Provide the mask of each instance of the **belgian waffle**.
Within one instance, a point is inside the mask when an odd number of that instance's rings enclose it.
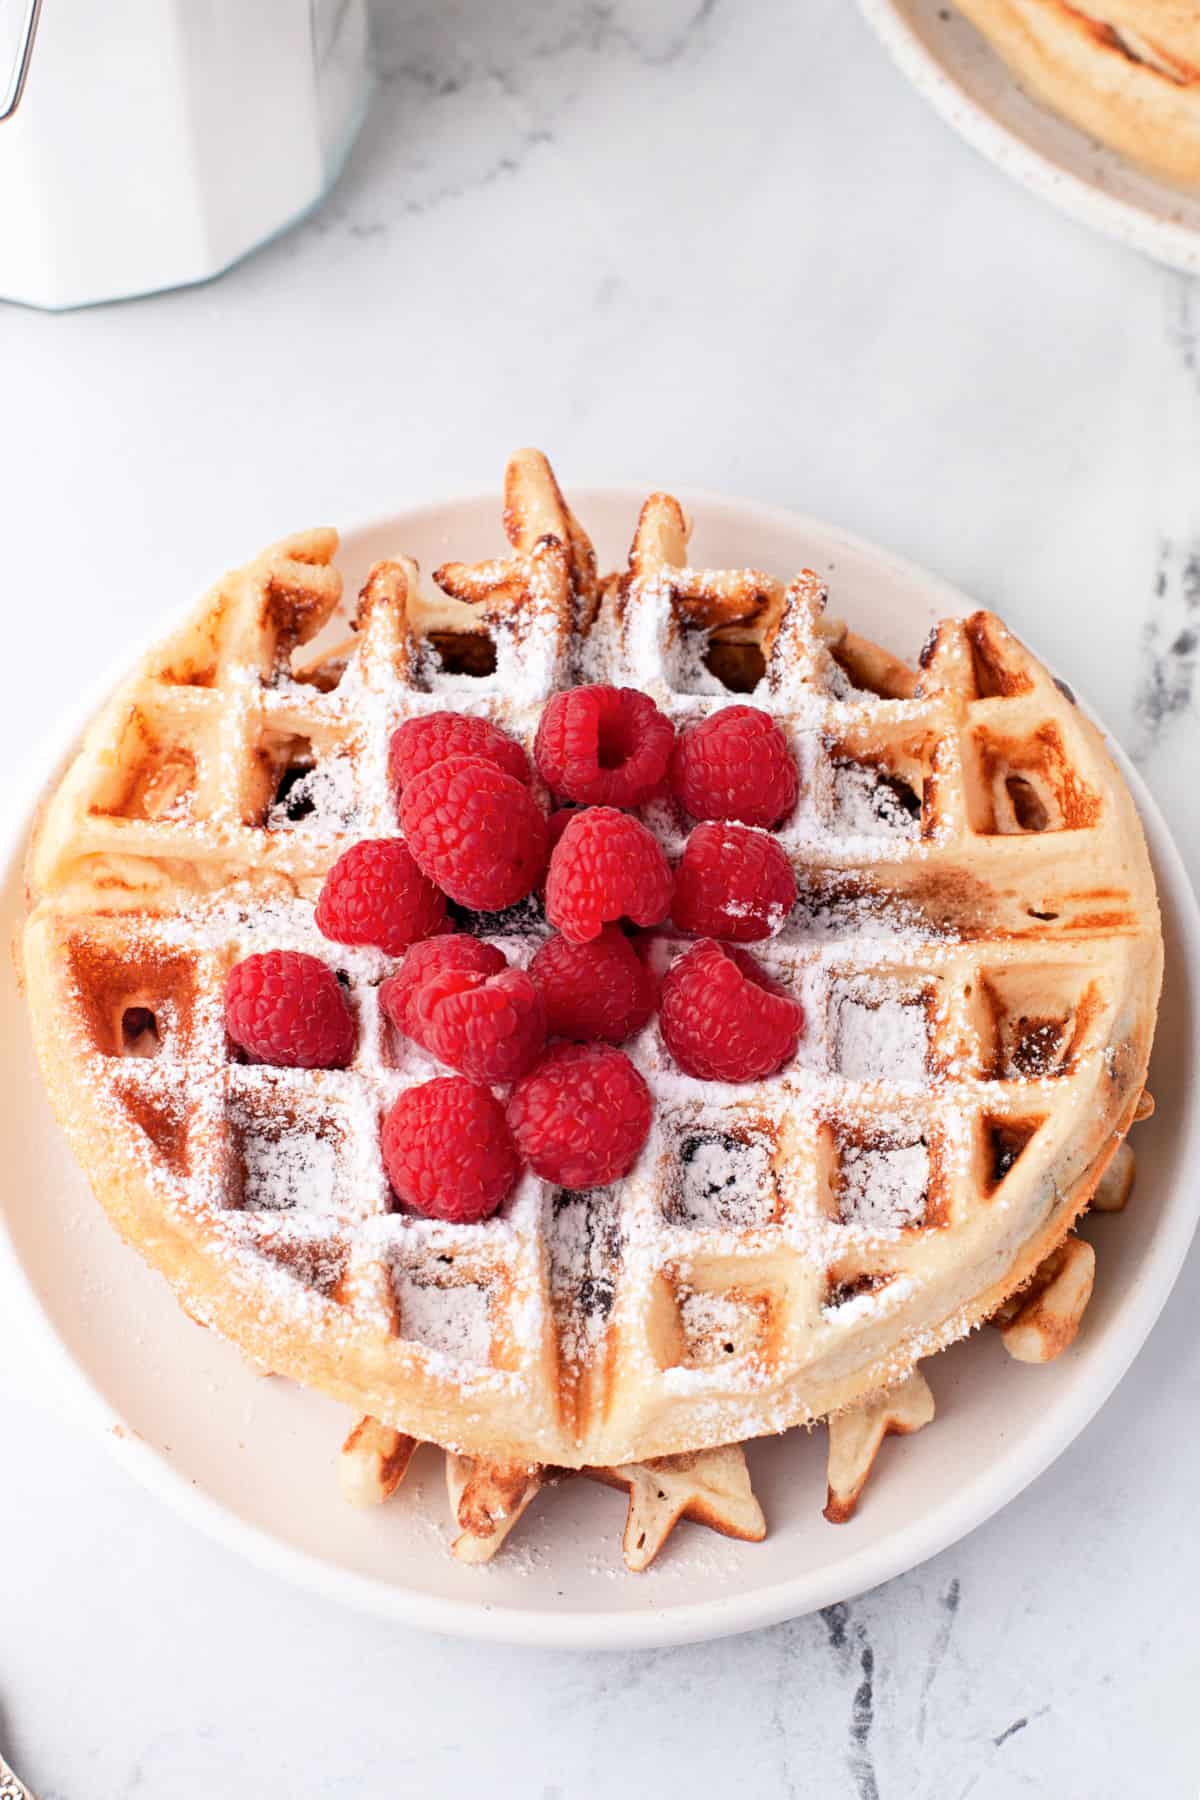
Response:
[[[985,35],[1031,93],[1093,137],[1175,183],[1190,186],[1200,183],[1200,16],[1195,5],[1178,0],[957,0],[960,9]]]
[[[327,1391],[389,1430],[495,1464],[617,1469],[721,1446],[850,1409],[907,1380],[915,1364],[995,1313],[1061,1243],[1121,1142],[1142,1094],[1161,976],[1161,941],[1152,876],[1132,801],[1098,734],[1060,686],[992,615],[943,622],[912,669],[827,617],[820,581],[690,567],[684,514],[665,494],[646,501],[625,572],[600,583],[590,546],[542,457],[526,451],[507,472],[505,559],[436,571],[441,597],[423,598],[410,561],[377,564],[358,601],[351,644],[323,650],[341,599],[332,531],[293,537],[218,584],[186,626],[149,655],[99,715],[47,805],[31,851],[24,963],[39,1058],[60,1120],[113,1222],[172,1283],[184,1307],[268,1368]],[[353,841],[398,830],[385,770],[388,738],[402,719],[448,706],[492,717],[529,747],[547,696],[584,679],[639,686],[680,726],[747,697],[779,721],[801,767],[801,802],[778,836],[798,875],[798,905],[760,958],[803,1002],[808,1026],[794,1063],[765,1082],[728,1088],[682,1076],[651,1023],[627,1048],[655,1095],[655,1126],[637,1166],[617,1187],[578,1195],[525,1176],[500,1214],[473,1227],[422,1220],[396,1208],[379,1159],[380,1109],[438,1068],[387,1024],[376,1002],[386,957],[330,944],[314,930],[313,902],[331,862]],[[325,958],[344,978],[360,1023],[357,1056],[347,1071],[274,1070],[238,1060],[222,1029],[225,972],[249,951],[290,946]],[[506,914],[458,919],[525,963],[547,929],[535,900]],[[642,815],[674,856],[688,821],[659,801]],[[661,970],[680,947],[665,927],[651,950]]]

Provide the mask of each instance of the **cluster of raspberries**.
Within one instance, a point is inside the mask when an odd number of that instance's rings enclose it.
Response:
[[[485,719],[438,711],[405,722],[390,740],[389,772],[403,837],[360,841],[330,868],[316,907],[317,928],[334,943],[375,946],[401,962],[380,988],[380,1004],[391,1026],[455,1072],[406,1090],[383,1120],[382,1146],[389,1177],[399,1199],[427,1216],[469,1223],[490,1215],[507,1198],[525,1165],[547,1180],[575,1190],[607,1185],[632,1169],[650,1129],[653,1102],[643,1078],[619,1046],[647,1025],[657,1006],[663,1042],[678,1067],[695,1078],[734,1083],[765,1078],[792,1058],[803,1026],[802,1007],[741,947],[777,931],[796,899],[793,870],[771,831],[795,808],[799,777],[785,738],[767,714],[734,704],[679,733],[647,696],[598,684],[555,695],[542,715],[534,747],[537,774],[557,805],[548,815],[535,794],[533,770],[522,746]],[[228,1035],[255,1061],[291,1067],[344,1068],[354,1055],[357,1022],[343,986],[327,963],[301,952],[275,951],[249,956],[230,970],[224,999]],[[447,903],[481,913],[508,909],[538,889],[553,931],[525,969],[511,967],[498,947],[454,929]],[[630,810],[672,795],[697,822],[673,871],[656,837]],[[658,987],[631,927],[652,928],[668,919],[699,940],[674,962]]]

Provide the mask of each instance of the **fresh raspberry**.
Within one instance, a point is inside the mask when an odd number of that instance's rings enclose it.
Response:
[[[450,934],[425,940],[412,946],[405,956],[398,970],[382,983],[379,990],[379,1001],[385,1013],[400,1032],[411,1037],[415,1036],[412,1000],[418,988],[427,981],[448,970],[477,974],[485,978],[504,969],[507,963],[502,952],[494,946],[467,934]]]
[[[797,768],[782,731],[766,713],[751,706],[735,705],[723,709],[679,734],[671,760],[670,785],[677,798],[694,818],[737,821],[768,828],[778,825],[795,807],[799,784]]]
[[[667,1048],[682,1071],[700,1079],[733,1082],[753,1081],[774,1073],[793,1056],[805,1021],[802,1006],[777,985],[748,952],[707,939],[696,944],[674,963],[663,980],[660,1003],[660,1025]]]
[[[568,824],[584,809],[572,805],[558,808],[549,815],[547,822],[549,849],[552,854]]]
[[[412,1035],[437,1058],[477,1082],[508,1084],[529,1070],[543,1049],[546,1035],[545,1007],[540,991],[526,971],[508,968],[493,975],[450,969],[432,976],[416,988],[409,1011],[414,1024]]]
[[[796,898],[796,882],[790,863],[775,838],[736,824],[702,823],[691,832],[676,871],[671,916],[679,929],[697,935],[747,943],[768,937],[782,926]]]
[[[535,759],[542,778],[554,793],[585,804],[633,807],[642,804],[661,783],[668,769],[675,729],[650,698],[634,689],[592,684],[555,695],[543,711],[535,743]]]
[[[460,905],[477,911],[498,911],[515,904],[533,890],[547,863],[547,830],[545,818],[526,785],[480,757],[454,755],[433,764],[407,783],[400,801],[401,822],[409,849],[422,871]]]
[[[599,1045],[563,1044],[551,1049],[534,1070],[518,1083],[508,1105],[508,1122],[521,1157],[544,1179],[570,1189],[583,1189],[605,1185],[629,1173],[647,1138],[652,1116],[652,1099],[645,1081],[622,1051]]]
[[[313,955],[291,951],[271,951],[249,955],[231,969],[226,979],[224,1008],[227,1033],[254,1061],[283,1067],[340,1068],[349,1065],[356,1041],[355,1017],[334,971]]]
[[[520,1175],[520,1161],[500,1103],[488,1089],[459,1077],[437,1078],[403,1092],[384,1118],[381,1138],[383,1157],[390,1183],[400,1199],[425,1216],[455,1223],[475,1223],[493,1213],[508,1196]]]
[[[420,870],[403,841],[399,839],[359,840],[341,855],[328,872],[315,910],[316,925],[325,937],[346,945],[374,945],[393,957],[401,954],[413,943],[439,932],[446,920],[446,898]]]
[[[554,851],[569,823],[586,809],[570,805],[554,809],[549,815],[547,821],[549,856],[552,860]],[[540,891],[544,903],[545,885],[549,867],[548,863],[546,874],[540,884]]]
[[[661,846],[645,826],[632,817],[608,807],[593,806],[570,820],[552,854],[546,885],[546,916],[570,941],[582,944],[598,936],[604,924],[626,916],[641,927],[659,924],[669,911],[673,880]]]
[[[619,926],[609,924],[589,943],[577,944],[558,934],[544,942],[533,958],[528,971],[541,990],[545,1004],[547,1029],[551,1035],[585,1041],[600,1040],[619,1045],[643,1027],[653,1013],[656,995],[655,979]]]
[[[435,763],[453,755],[468,755],[492,763],[527,786],[532,776],[529,761],[522,746],[487,719],[445,711],[440,711],[406,720],[392,735],[388,759],[388,774],[397,802],[408,783]]]

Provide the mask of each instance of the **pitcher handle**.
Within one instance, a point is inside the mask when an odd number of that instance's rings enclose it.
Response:
[[[23,94],[28,74],[41,8],[41,0],[24,0],[25,16],[18,38],[18,47],[12,71],[6,87],[0,90],[0,123],[16,112]]]

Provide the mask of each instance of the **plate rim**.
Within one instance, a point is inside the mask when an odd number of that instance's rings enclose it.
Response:
[[[1200,1186],[1177,1182],[1139,1272],[1137,1290],[1126,1296],[1098,1369],[1046,1413],[1045,1423],[1013,1444],[1000,1459],[909,1525],[818,1570],[749,1594],[736,1592],[624,1614],[508,1608],[488,1601],[428,1595],[342,1567],[281,1541],[198,1487],[164,1455],[126,1426],[96,1380],[59,1337],[16,1248],[0,1198],[0,1282],[17,1301],[79,1417],[142,1485],[189,1523],[261,1568],[308,1591],[376,1615],[449,1636],[546,1648],[645,1649],[712,1639],[766,1627],[854,1597],[923,1563],[985,1523],[1049,1468],[1094,1418],[1133,1363],[1170,1295],[1200,1219]],[[136,647],[121,652],[28,751],[0,809],[0,873],[7,879],[23,860],[29,830],[46,787],[98,707],[132,665]],[[851,531],[785,507],[687,486],[677,493],[688,514],[732,513],[752,532],[756,523],[841,546],[923,591],[950,614],[972,610],[971,597],[945,579]],[[1165,819],[1139,772],[1107,731],[1104,738],[1128,782],[1191,964],[1200,970],[1200,905]],[[470,489],[352,522],[338,533],[344,554],[368,534],[408,529],[422,517],[460,507],[496,506],[491,490]],[[571,484],[572,503],[627,507],[632,525],[646,490],[629,484]],[[1200,1152],[1200,1105],[1184,1116],[1185,1143]],[[148,649],[195,601],[169,611],[169,617],[143,639]],[[1200,1056],[1200,1008],[1190,1024]]]
[[[1134,201],[1114,195],[1070,169],[1055,163],[1021,134],[994,117],[931,50],[916,31],[896,0],[857,0],[860,12],[898,69],[947,124],[988,161],[1060,212],[1124,247],[1138,250],[1157,262],[1191,275],[1200,271],[1200,230],[1177,220],[1159,218]],[[1085,144],[1093,141],[1069,120],[1059,118]],[[1183,193],[1150,174],[1165,195]],[[1100,145],[1107,155],[1120,154]]]

